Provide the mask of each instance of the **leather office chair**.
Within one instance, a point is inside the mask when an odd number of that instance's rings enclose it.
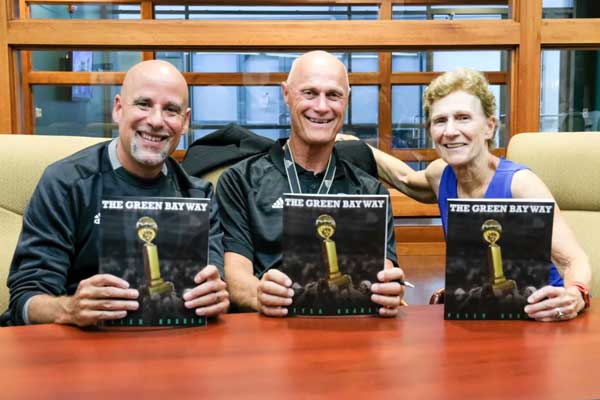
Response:
[[[64,136],[24,135],[0,134],[0,262],[0,314],[8,307],[8,290],[6,286],[6,282],[12,258],[21,229],[23,212],[31,196],[44,169],[51,163],[75,152],[105,139],[82,137]]]
[[[527,166],[540,177],[552,192],[561,211],[589,258],[593,274],[592,283],[590,288],[592,293],[600,294],[600,250],[597,237],[600,224],[600,171],[598,159],[600,158],[600,132],[575,132],[571,133],[524,133],[513,136],[507,148],[507,158]]]

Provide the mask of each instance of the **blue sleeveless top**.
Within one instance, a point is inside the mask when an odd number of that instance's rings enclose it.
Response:
[[[484,198],[488,199],[495,198],[512,198],[511,184],[514,173],[520,170],[529,168],[505,159],[501,157],[500,162],[492,179],[485,193]],[[439,184],[438,203],[444,231],[446,235],[447,227],[448,204],[447,201],[450,198],[458,198],[457,187],[457,179],[451,167],[447,165],[444,170]],[[549,284],[553,286],[563,286],[564,282],[554,264],[551,264],[549,279]]]

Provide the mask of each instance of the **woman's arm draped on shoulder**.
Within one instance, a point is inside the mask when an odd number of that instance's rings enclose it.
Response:
[[[416,171],[402,161],[380,150],[370,146],[376,161],[379,175],[381,178],[389,183],[398,190],[414,199],[426,203],[435,203],[436,199],[436,194],[432,188],[426,174],[425,170],[421,171]]]
[[[381,178],[403,193],[416,200],[426,203],[436,203],[436,195],[429,183],[424,171],[416,171],[402,161],[370,145],[369,146],[377,164],[378,174]],[[339,141],[356,140],[361,140],[357,137],[352,135],[338,133],[335,139]]]
[[[591,280],[591,269],[587,255],[579,244],[574,234],[561,214],[559,207],[556,204],[554,216],[551,255],[553,262],[563,276],[565,287],[567,287],[573,282],[580,282],[589,285]],[[553,196],[542,180],[529,170],[521,170],[515,174],[511,185],[512,193],[514,198],[546,198],[554,200]]]

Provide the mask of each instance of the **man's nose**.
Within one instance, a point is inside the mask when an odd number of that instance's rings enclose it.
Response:
[[[315,100],[316,102],[314,107],[316,111],[325,112],[328,110],[327,98],[325,93],[320,93]]]
[[[162,109],[159,107],[152,107],[152,108],[149,112],[147,119],[148,123],[154,127],[162,127],[164,123],[163,114]]]

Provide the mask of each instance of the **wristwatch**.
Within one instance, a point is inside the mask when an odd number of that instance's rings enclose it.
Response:
[[[567,287],[574,287],[578,289],[581,294],[582,298],[584,302],[584,310],[590,307],[590,298],[588,286],[584,283],[575,281],[576,282],[569,283],[571,284]]]

